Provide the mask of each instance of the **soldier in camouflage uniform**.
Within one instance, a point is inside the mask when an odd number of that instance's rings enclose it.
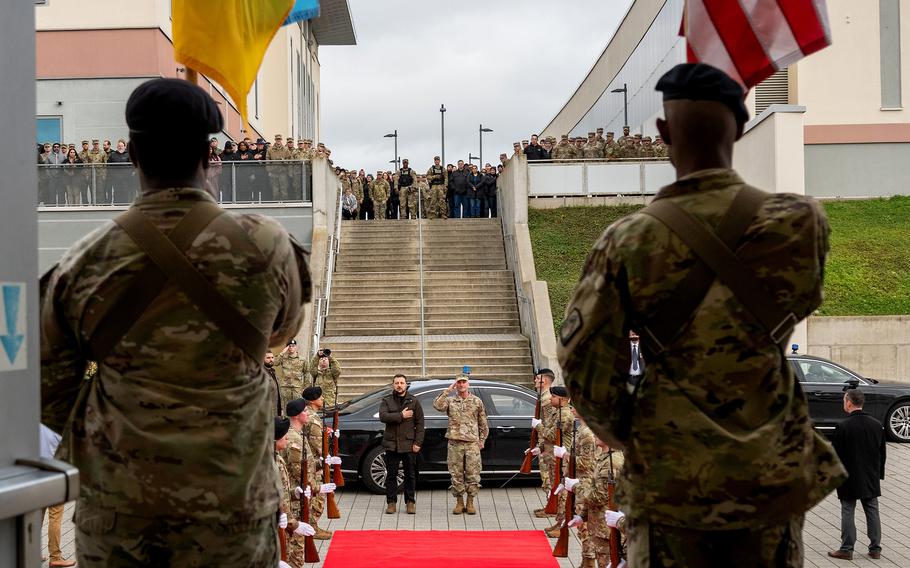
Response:
[[[341,366],[337,359],[331,356],[331,350],[327,348],[317,350],[317,353],[311,358],[307,372],[312,381],[308,384],[321,387],[325,401],[325,405],[333,407],[336,403],[336,397],[341,370]]]
[[[305,399],[301,398],[286,403],[286,415],[289,420],[290,428],[287,434],[286,448],[282,455],[286,465],[286,472],[291,487],[306,487],[310,484],[308,480],[302,480],[302,463],[304,448],[303,431],[308,418]],[[303,536],[291,535],[288,542],[289,546],[288,555],[291,566],[303,566],[304,550],[304,541]],[[290,502],[289,518],[302,519],[299,495],[295,494]]]
[[[288,401],[300,398],[302,390],[306,385],[304,384],[307,367],[306,360],[299,356],[298,350],[299,348],[296,339],[291,339],[286,346],[275,358],[274,363],[274,367],[279,371],[278,376],[280,384],[280,391],[282,400]]]
[[[293,492],[291,488],[299,482],[300,450],[292,451],[291,433],[294,431],[288,418],[275,417],[275,447],[274,460],[277,474],[279,479],[280,503],[279,529],[288,531],[288,563],[284,565],[299,568],[304,567],[304,536],[315,534],[315,529],[309,524],[302,521],[300,514],[300,502],[299,497],[304,491],[299,488]],[[297,478],[289,466],[293,464],[294,455],[297,460]],[[284,454],[292,454],[290,463],[285,459]],[[284,568],[280,562],[278,568]]]
[[[554,462],[558,452],[565,454],[572,441],[574,415],[569,405],[570,401],[566,388],[562,386],[551,386],[550,391],[550,406],[555,412],[555,418],[545,424],[541,423],[539,427],[540,436],[548,440],[551,444]],[[565,520],[565,513],[566,491],[560,491],[554,525],[545,530],[549,538],[558,538],[561,526]],[[566,475],[568,471],[569,459],[568,455],[562,455],[562,467],[560,471],[556,471],[554,463],[553,476],[560,477]],[[562,445],[556,445],[557,433],[561,429],[562,435]],[[552,484],[548,489],[547,498]],[[550,478],[551,485],[554,479]],[[535,516],[539,516],[535,510]]]
[[[513,156],[519,156],[523,155],[523,149],[520,143],[518,142],[514,142],[513,145]]]
[[[660,135],[655,137],[653,146],[654,152],[654,156],[657,158],[667,158],[667,149]]]
[[[573,145],[569,143],[568,134],[563,134],[559,142],[554,149],[553,152],[552,158],[558,160],[574,159],[576,155],[575,149]]]
[[[457,501],[452,513],[457,515],[463,512],[471,515],[475,514],[474,500],[480,488],[481,456],[489,431],[484,404],[479,398],[469,392],[469,377],[460,373],[452,385],[444,390],[434,401],[433,405],[436,410],[447,414],[449,420],[446,435],[448,441],[447,458],[448,468],[451,478],[451,490]],[[452,390],[458,391],[455,397],[448,396]],[[466,492],[467,502],[462,498]]]
[[[617,143],[621,144],[619,145],[623,145],[626,143],[626,139],[631,137],[630,134],[630,127],[628,126],[623,126],[622,131],[623,132],[622,136],[617,139]]]
[[[119,224],[109,222],[75,244],[43,278],[46,293],[41,297],[42,422],[64,435],[60,455],[80,469],[80,493],[75,510],[76,544],[79,566],[192,565],[236,565],[273,568],[277,562],[278,480],[272,458],[274,435],[270,385],[262,365],[264,350],[254,355],[241,348],[170,280],[137,319],[118,320],[137,299],[129,294],[151,261]],[[126,103],[126,119],[138,164],[142,192],[129,209],[163,232],[178,233],[177,225],[184,217],[216,207],[214,198],[203,190],[209,133],[222,130],[221,111],[201,88],[178,79],[155,79],[138,86]],[[231,306],[242,306],[249,324],[262,335],[262,344],[286,342],[299,329],[311,288],[303,253],[277,221],[256,214],[221,213],[183,253]],[[129,328],[105,353],[95,352],[95,329]],[[190,159],[168,160],[169,141],[175,138],[202,150]],[[98,372],[90,382],[82,378],[86,360],[98,358]]]
[[[767,194],[737,246],[732,247],[780,305],[767,308],[794,316],[775,336],[749,312],[724,282],[714,279],[684,328],[662,350],[641,337],[645,348],[654,354],[631,404],[630,423],[616,418],[630,415],[615,403],[628,395],[629,348],[626,340],[630,328],[648,330],[667,303],[676,299],[696,263],[694,253],[658,219],[640,212],[628,216],[611,225],[595,244],[566,312],[558,353],[568,385],[587,424],[610,446],[626,445],[624,475],[618,497],[628,518],[630,566],[693,566],[726,564],[740,566],[802,566],[802,528],[805,512],[844,480],[845,472],[830,444],[813,431],[806,400],[784,356],[790,325],[812,313],[821,304],[823,268],[828,247],[828,226],[819,203],[803,195]],[[741,87],[720,71],[704,64],[682,64],[669,71],[656,85],[664,94],[664,117],[656,123],[670,150],[678,178],[654,198],[670,200],[710,227],[716,227],[745,183],[731,168],[733,143],[740,137],[747,117]]]
[[[408,159],[402,159],[402,166],[397,173],[397,183],[399,192],[400,206],[401,211],[400,218],[405,219],[409,218],[414,219],[418,219],[418,192],[416,186],[418,180],[416,172],[410,168]]]
[[[604,142],[604,151],[603,149],[604,158],[608,160],[615,159],[615,155],[619,147],[617,143],[614,139],[614,133],[610,131],[606,133],[606,138]]]
[[[553,443],[542,435],[542,431],[550,429],[556,423],[558,411],[551,404],[550,388],[556,377],[551,369],[539,369],[534,379],[534,389],[540,392],[540,419],[532,419],[532,428],[538,429],[538,457],[539,469],[542,482],[542,487],[546,493],[552,488],[552,478],[554,465],[553,450]],[[534,511],[535,517],[544,518],[548,516],[545,512],[543,507]]]
[[[267,171],[271,182],[274,198],[279,201],[286,201],[289,197],[290,179],[288,169],[282,165],[267,165]],[[270,162],[291,160],[291,151],[283,144],[281,135],[275,135],[275,141],[269,148],[266,153],[266,160]]]
[[[431,219],[435,218],[446,219],[448,216],[448,207],[446,198],[446,194],[448,182],[448,174],[445,168],[441,165],[440,156],[434,156],[434,165],[429,168],[426,174],[429,184],[429,189],[427,214],[427,218]]]
[[[332,537],[332,532],[320,528],[317,524],[325,508],[325,494],[333,492],[336,488],[334,483],[322,483],[329,480],[323,480],[323,459],[327,456],[323,456],[323,422],[320,411],[324,408],[323,390],[316,386],[311,386],[304,389],[303,398],[307,401],[306,416],[306,422],[301,433],[304,440],[304,444],[307,455],[310,483],[313,495],[310,501],[310,522],[315,530],[315,539],[326,540]]]
[[[386,205],[389,197],[390,187],[389,183],[386,178],[386,173],[379,171],[376,178],[370,185],[370,192],[373,200],[373,204],[375,219],[380,220],[386,218]]]
[[[421,174],[417,178],[417,183],[408,198],[407,205],[408,210],[414,212],[414,219],[419,215],[418,204],[423,208],[423,214],[425,218],[430,207],[430,188],[425,175]],[[422,197],[422,203],[419,203]]]
[[[610,473],[612,464],[614,479],[618,480],[624,461],[622,451],[613,451],[605,444],[596,438],[590,428],[583,424],[579,428],[577,436],[579,449],[578,466],[578,484],[576,488],[576,513],[584,522],[579,527],[579,537],[582,542],[582,568],[594,568],[595,563],[601,568],[606,568],[609,563],[610,549],[609,532],[604,513],[608,510]],[[584,471],[582,471],[582,462],[584,462]],[[624,556],[623,551],[619,553]]]
[[[83,160],[87,166],[86,171],[89,177],[89,184],[92,186],[93,194],[87,202],[94,203],[106,203],[105,198],[106,177],[107,172],[104,165],[107,161],[107,154],[100,147],[99,139],[92,139],[92,147],[86,154],[86,158]]]
[[[599,159],[603,158],[603,147],[596,141],[594,132],[589,132],[587,141],[582,148],[582,157],[586,159]]]

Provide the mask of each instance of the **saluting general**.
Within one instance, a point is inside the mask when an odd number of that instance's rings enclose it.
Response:
[[[596,242],[566,312],[558,355],[575,404],[596,435],[613,447],[626,447],[619,502],[628,517],[630,566],[802,566],[802,528],[805,513],[842,482],[845,472],[829,444],[813,430],[805,398],[786,359],[786,345],[793,326],[821,305],[823,269],[828,248],[828,226],[820,204],[802,195],[765,193],[747,185],[732,168],[733,147],[747,121],[743,89],[723,72],[706,64],[681,64],[668,71],[656,84],[664,99],[664,118],[656,120],[677,174],[676,182],[661,189],[649,207],[613,223]],[[647,357],[643,380],[630,380],[631,358],[628,340],[630,329],[639,332]]]
[[[177,79],[155,79],[138,86],[126,103],[126,121],[130,133],[129,156],[139,174],[141,194],[127,212],[78,241],[44,277],[41,302],[42,422],[63,433],[62,458],[79,467],[81,487],[75,510],[75,537],[79,566],[236,566],[273,568],[277,563],[278,476],[273,461],[275,409],[271,382],[262,365],[268,345],[284,343],[298,331],[311,290],[304,253],[277,221],[258,215],[225,212],[205,189],[210,133],[222,131],[223,117],[214,100],[196,85]],[[86,381],[84,373],[88,359],[98,361],[97,373]],[[182,140],[181,152],[173,152],[172,140]]]
[[[448,468],[451,478],[451,490],[457,500],[452,514],[475,514],[474,500],[480,489],[481,457],[480,452],[484,447],[489,431],[485,409],[482,400],[469,392],[469,380],[467,375],[459,374],[452,385],[443,390],[433,403],[435,409],[446,414],[449,419],[446,436],[448,440],[447,457]],[[457,394],[453,397],[448,396],[454,389]],[[468,500],[463,499],[466,493]]]

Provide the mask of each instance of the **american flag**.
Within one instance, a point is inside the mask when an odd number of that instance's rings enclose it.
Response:
[[[680,34],[686,38],[688,63],[700,62],[709,64],[722,70],[747,89],[759,83],[779,69],[785,68],[800,59],[829,45],[831,40],[825,0],[686,0]]]

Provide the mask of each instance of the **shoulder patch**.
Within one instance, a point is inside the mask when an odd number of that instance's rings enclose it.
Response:
[[[583,320],[580,311],[575,307],[563,323],[560,334],[560,341],[565,347],[583,326]]]

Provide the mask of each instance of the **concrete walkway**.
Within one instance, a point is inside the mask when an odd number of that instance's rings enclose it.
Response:
[[[551,519],[536,519],[532,514],[533,510],[543,505],[543,490],[526,484],[500,489],[503,482],[485,482],[478,500],[478,515],[453,516],[450,511],[455,501],[443,486],[437,484],[418,489],[416,515],[408,515],[401,511],[394,515],[384,515],[385,497],[369,493],[352,485],[339,492],[338,499],[341,518],[322,524],[330,530],[542,530],[551,523]],[[889,444],[886,479],[883,483],[883,496],[880,500],[884,552],[881,560],[873,561],[866,557],[865,522],[859,506],[856,518],[859,539],[853,561],[839,561],[828,558],[826,552],[839,546],[840,522],[840,505],[833,493],[807,515],[804,532],[805,567],[877,567],[904,568],[910,565],[910,523],[907,512],[910,504],[910,445]],[[62,539],[64,553],[71,557],[74,551],[71,503],[66,510]],[[572,530],[568,558],[558,560],[561,567],[577,567],[580,563],[580,543]],[[316,541],[324,560],[330,541]]]

